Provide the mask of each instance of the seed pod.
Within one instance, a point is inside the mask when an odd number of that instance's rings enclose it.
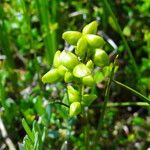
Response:
[[[80,101],[80,95],[78,91],[76,90],[71,86],[67,86],[67,90],[69,99],[70,104],[71,103],[75,102]]]
[[[64,50],[60,55],[60,60],[61,64],[67,68],[67,69],[72,70],[78,63],[79,65],[79,61],[77,57],[77,56],[70,52],[68,52]]]
[[[94,68],[94,62],[93,64],[92,60],[90,60],[86,63],[86,67],[87,67],[92,71]]]
[[[82,31],[83,34],[96,34],[97,30],[98,24],[96,21],[94,21],[90,23],[85,26]]]
[[[92,76],[93,75],[89,75],[87,76],[86,76],[82,78],[82,82],[83,84],[88,86],[91,87],[95,84],[94,80]]]
[[[74,68],[73,73],[73,75],[78,78],[81,78],[90,74],[91,74],[91,72],[89,68],[87,67],[86,66],[86,65],[82,63],[78,65]]]
[[[86,36],[85,34],[88,44],[93,48],[99,48],[104,47],[102,46],[106,43],[105,42],[102,37],[98,36],[99,35],[88,34]]]
[[[84,58],[85,55],[88,48],[88,44],[86,39],[85,36],[82,36],[77,43],[77,47],[75,51],[76,54],[82,58]]]
[[[65,73],[64,80],[67,84],[68,83],[73,81],[74,77],[72,73],[68,71]]]
[[[109,57],[105,51],[101,49],[96,49],[95,52],[93,59],[95,65],[100,66],[98,67],[103,67],[109,65]]]
[[[83,95],[83,96],[81,104],[84,106],[90,106],[92,103],[97,97],[95,94],[87,94]]]
[[[57,69],[53,69],[49,71],[42,77],[42,82],[45,83],[53,83],[61,79],[61,76],[59,74]]]
[[[66,41],[68,41],[66,42],[72,45],[76,45],[77,43],[77,42],[82,35],[80,32],[76,31],[67,31],[63,33],[62,38]]]
[[[60,62],[60,57],[61,51],[56,51],[55,56],[54,54],[53,66],[57,68],[58,66],[59,68]]]
[[[69,70],[67,68],[62,65],[61,65],[57,68],[58,70],[58,74],[63,77],[64,77],[65,73]]]
[[[70,105],[69,116],[72,117],[78,115],[81,111],[81,106],[80,102],[74,102]]]

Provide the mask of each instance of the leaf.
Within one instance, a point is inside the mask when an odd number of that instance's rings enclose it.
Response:
[[[22,124],[27,134],[32,142],[33,144],[34,142],[34,136],[30,128],[25,120],[26,119],[22,119]]]

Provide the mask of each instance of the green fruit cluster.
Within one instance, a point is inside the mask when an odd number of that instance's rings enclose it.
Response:
[[[82,110],[81,108],[86,106],[90,106],[92,102],[98,97],[94,94],[82,94],[80,90],[82,89],[78,88],[75,88],[74,83],[77,87],[81,87],[81,85],[89,87],[93,87],[96,84],[94,78],[94,67],[96,66],[101,67],[101,68],[106,66],[109,65],[109,58],[106,52],[102,49],[105,43],[105,42],[102,37],[96,35],[98,24],[95,20],[87,25],[83,28],[82,33],[77,31],[68,31],[63,33],[62,38],[68,43],[74,46],[75,49],[74,52],[70,52],[66,50],[63,50],[62,52],[58,50],[55,54],[53,62],[53,68],[45,74],[42,78],[42,82],[45,83],[53,83],[64,80],[67,83],[72,83],[72,85],[68,85],[67,87],[67,91],[70,105],[70,110],[69,115],[72,116],[78,115],[81,111]]]

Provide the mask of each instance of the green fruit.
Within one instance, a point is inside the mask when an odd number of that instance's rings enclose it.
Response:
[[[93,78],[92,75],[89,75],[82,78],[82,83],[85,85],[92,87],[95,83]]]
[[[77,42],[82,35],[80,32],[76,31],[67,31],[63,33],[62,38],[66,41],[68,41],[66,42],[72,45],[76,45],[77,43]]]
[[[86,65],[82,63],[78,65],[74,68],[73,73],[73,75],[78,78],[81,78],[90,74],[91,74],[91,72],[89,68],[87,67],[86,66]]]
[[[101,37],[97,35],[87,34],[86,36],[85,34],[88,44],[93,48],[99,48],[104,47],[102,46],[106,43],[105,42],[102,37]]]
[[[53,66],[57,68],[58,67],[60,66],[60,57],[61,51],[56,51],[55,56],[54,54]]]
[[[76,47],[75,53],[82,58],[84,58],[84,57],[86,53],[88,48],[88,44],[86,39],[85,36],[82,36],[77,43],[77,49]]]
[[[80,102],[74,102],[70,105],[69,116],[72,117],[78,115],[81,111],[81,106]]]
[[[95,65],[100,66],[98,67],[103,67],[109,65],[109,57],[105,51],[101,49],[96,49],[95,52],[93,59]]]
[[[69,101],[71,103],[75,102],[80,101],[80,93],[71,86],[67,86],[67,89]]]
[[[57,68],[58,70],[58,74],[63,77],[64,77],[65,73],[69,70],[67,68],[62,65],[61,65]]]
[[[64,80],[67,84],[68,83],[73,81],[74,77],[72,73],[68,71],[65,73]]]
[[[61,64],[67,68],[67,69],[72,70],[78,63],[79,65],[79,61],[77,57],[77,56],[70,52],[68,52],[64,50],[60,55],[60,60]]]
[[[61,76],[59,74],[57,69],[53,69],[49,71],[42,77],[42,82],[45,83],[53,83],[60,80],[61,78]]]
[[[84,106],[90,106],[92,103],[97,97],[95,94],[87,94],[83,95],[81,104]]]
[[[94,68],[94,62],[93,64],[92,60],[90,60],[86,63],[86,67],[87,67],[92,71]]]
[[[96,34],[97,30],[98,24],[96,21],[94,21],[90,23],[85,26],[82,31],[83,34]]]

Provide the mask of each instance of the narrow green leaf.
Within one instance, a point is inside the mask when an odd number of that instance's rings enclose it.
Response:
[[[25,130],[29,137],[32,142],[33,144],[34,142],[34,136],[30,128],[24,118],[22,121],[22,124]]]

